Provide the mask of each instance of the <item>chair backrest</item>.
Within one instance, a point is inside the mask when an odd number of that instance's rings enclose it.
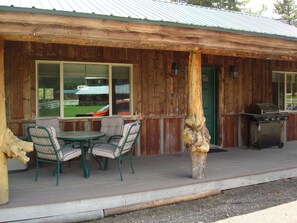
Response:
[[[31,140],[32,140],[35,149],[37,154],[38,158],[50,160],[62,160],[63,158],[63,154],[60,150],[60,146],[56,137],[56,131],[54,127],[46,126],[34,125],[30,125],[27,130]]]
[[[120,116],[116,116],[118,117],[103,117],[101,121],[101,127],[100,131],[104,133],[105,133],[106,136],[122,135],[123,134],[124,122],[124,118]]]
[[[134,146],[136,142],[138,135],[140,134],[141,124],[139,121],[135,121],[137,122],[129,123],[124,125],[123,135],[119,142],[117,147],[115,151],[115,156],[117,157],[130,151]]]
[[[38,119],[36,122],[37,125],[45,126],[49,126],[54,128],[56,132],[61,132],[59,119],[55,117],[51,117],[53,118],[48,118]]]

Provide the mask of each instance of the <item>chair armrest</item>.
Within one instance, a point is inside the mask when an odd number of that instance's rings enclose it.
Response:
[[[93,143],[91,146],[92,149],[95,145],[105,145],[103,144],[111,145],[116,147],[117,145],[112,143],[106,142],[95,142],[97,143]]]
[[[70,143],[63,145],[61,145],[59,150],[56,150],[59,152],[66,148],[72,147],[73,148],[78,148],[74,146],[79,146],[80,149],[80,143],[78,142],[72,142],[74,143]]]
[[[112,135],[114,136],[110,136],[107,141],[108,142],[109,142],[113,139],[121,139],[122,137],[122,135]]]

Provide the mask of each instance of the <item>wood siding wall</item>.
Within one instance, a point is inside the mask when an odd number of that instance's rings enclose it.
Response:
[[[224,147],[235,147],[239,145],[239,138],[245,146],[247,145],[248,135],[248,122],[245,117],[240,115],[242,113],[246,113],[250,112],[250,105],[254,103],[272,103],[272,71],[284,71],[297,72],[297,62],[266,60],[243,58],[206,55],[203,58],[203,66],[215,66],[219,68],[219,138],[220,144]],[[287,141],[297,140],[297,132],[293,131],[297,126],[297,122],[293,121],[297,118],[297,114],[292,114],[288,117],[290,118],[287,124]],[[238,77],[231,77],[229,74],[229,67],[232,65],[238,69]]]
[[[134,115],[144,117],[155,117],[168,116],[173,117],[185,115],[187,106],[185,98],[186,96],[186,79],[188,54],[181,52],[165,51],[143,50],[94,47],[37,43],[27,42],[11,42],[7,41],[5,44],[5,57],[6,87],[8,109],[7,110],[8,120],[17,120],[35,119],[36,114],[35,83],[35,60],[69,61],[119,63],[133,64],[133,97]],[[180,63],[179,74],[176,78],[171,76],[171,67],[172,62]]]
[[[89,62],[124,63],[133,64],[133,117],[127,118],[127,122],[138,118],[142,123],[142,128],[139,155],[178,152],[184,150],[181,134],[187,110],[187,76],[188,52],[162,51],[82,46],[28,42],[5,41],[5,87],[8,125],[16,135],[23,135],[25,131],[25,124],[35,122],[36,112],[36,91],[35,60],[72,61]],[[247,141],[247,122],[243,117],[239,123],[239,113],[249,112],[250,104],[260,102],[272,102],[271,75],[272,70],[297,72],[297,62],[251,59],[232,57],[208,55],[203,55],[203,67],[209,66],[218,68],[219,82],[218,96],[219,110],[219,145],[226,147],[237,147],[240,139],[245,145]],[[76,119],[70,120],[66,119],[61,121],[64,130],[82,130],[87,128],[94,130],[100,130],[100,119]],[[297,140],[297,120],[297,115],[291,114],[287,126],[287,140]],[[179,74],[176,78],[171,76],[171,65],[173,61],[179,64]],[[238,77],[231,77],[228,70],[232,64],[238,69]]]

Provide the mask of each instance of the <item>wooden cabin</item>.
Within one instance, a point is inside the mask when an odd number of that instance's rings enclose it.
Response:
[[[83,105],[82,99],[92,101],[85,104],[102,106],[108,104],[115,110],[117,100],[129,99],[125,117],[126,121],[141,120],[142,130],[136,155],[146,155],[179,152],[185,149],[182,137],[188,104],[188,89],[190,85],[187,80],[189,57],[189,51],[201,52],[202,79],[204,111],[212,139],[211,143],[224,147],[237,147],[248,143],[248,121],[240,114],[250,112],[251,103],[277,103],[281,110],[289,111],[289,119],[284,127],[285,136],[287,141],[297,140],[297,115],[294,110],[294,97],[297,92],[297,28],[267,18],[188,5],[149,0],[143,1],[99,1],[94,6],[82,5],[69,5],[64,0],[55,6],[49,4],[35,5],[18,1],[1,1],[0,6],[0,51],[4,56],[4,62],[0,60],[0,66],[4,67],[7,124],[16,136],[24,136],[27,123],[34,123],[37,119],[50,115],[60,117],[63,131],[87,129],[100,130],[100,117],[90,116],[76,117],[76,106]],[[78,97],[75,95],[81,85],[107,86],[107,92]],[[116,87],[126,84],[129,89],[125,92],[117,92]],[[53,113],[42,112],[50,109],[54,106]],[[69,114],[66,106],[73,106]],[[109,115],[118,114],[110,109]]]

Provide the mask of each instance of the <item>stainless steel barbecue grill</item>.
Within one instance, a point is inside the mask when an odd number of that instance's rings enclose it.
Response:
[[[280,111],[276,105],[269,103],[257,103],[251,105],[251,113],[247,113],[244,115],[248,115],[249,119],[249,146],[254,146],[258,148],[258,149],[271,147],[273,146],[277,146],[281,149],[284,145],[282,137],[282,129],[284,122],[288,120],[288,114]]]

